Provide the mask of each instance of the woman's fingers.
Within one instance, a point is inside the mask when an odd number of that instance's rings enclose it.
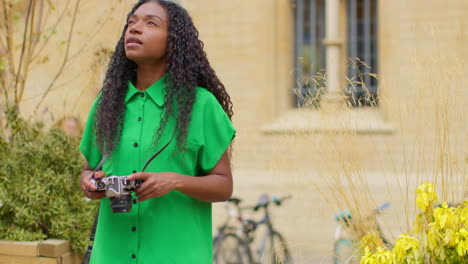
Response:
[[[139,202],[141,202],[149,199],[155,197],[150,194],[152,193],[149,193],[149,194],[141,196],[137,196],[140,197],[136,200]]]
[[[102,171],[96,171],[98,172],[91,172],[87,175],[83,177],[81,181],[82,189],[83,192],[88,198],[93,199],[101,199],[105,197],[106,196],[104,191],[96,191],[96,186],[90,181],[93,174],[94,173],[94,178],[101,178],[106,177],[105,173]]]
[[[155,192],[157,188],[156,186],[152,186],[152,188],[147,188],[143,190],[138,190],[137,188],[136,196],[139,198],[138,201],[141,201],[142,198],[151,194]]]
[[[104,191],[92,192],[93,191],[84,190],[85,193],[87,197],[93,200],[102,199],[102,198],[106,197],[106,193]]]
[[[95,172],[94,173],[94,178],[97,179],[106,177],[106,174],[102,171],[97,171]]]

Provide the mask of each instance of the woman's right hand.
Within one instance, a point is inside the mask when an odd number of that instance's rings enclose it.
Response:
[[[90,165],[86,163],[84,167],[83,171],[81,175],[81,189],[85,196],[93,200],[98,200],[103,198],[107,196],[106,195],[105,191],[96,191],[96,187],[95,186],[90,180],[92,176],[93,172],[93,170],[88,166]],[[102,178],[106,177],[106,174],[102,171],[98,171],[94,173],[94,178]]]

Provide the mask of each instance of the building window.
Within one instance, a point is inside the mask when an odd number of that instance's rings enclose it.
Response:
[[[376,76],[378,63],[377,44],[377,0],[347,0],[346,13],[346,41],[343,53],[343,59],[347,58],[347,88],[344,92],[347,97],[347,102],[350,106],[357,107],[374,106],[378,105],[377,89],[378,85]],[[324,44],[326,26],[325,21],[325,0],[293,0],[295,16],[295,86],[294,104],[299,107],[305,105],[316,107],[320,107],[320,99],[326,85],[326,48]],[[337,23],[341,19],[337,17]]]
[[[295,105],[300,106],[310,102],[313,106],[319,106],[320,100],[320,96],[323,92],[325,85],[324,75],[326,67],[325,62],[325,47],[323,43],[325,36],[325,0],[296,0],[295,3],[295,56],[296,61],[295,66]]]
[[[347,0],[347,51],[348,63],[347,67],[348,71],[348,103],[354,107],[365,106],[374,106],[378,105],[378,100],[377,93],[378,85],[376,76],[378,63],[377,38],[377,0]]]

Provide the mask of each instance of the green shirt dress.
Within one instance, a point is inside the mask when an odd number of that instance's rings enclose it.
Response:
[[[133,200],[132,211],[127,213],[112,213],[109,199],[105,198],[101,200],[97,229],[91,259],[92,264],[120,263],[157,264],[197,264],[212,263],[212,225],[211,204],[197,200],[177,191],[173,191],[165,195],[137,203]],[[212,93],[205,89],[196,87],[196,97],[188,130],[186,151],[180,154],[176,148],[176,136],[166,149],[150,163],[145,172],[173,172],[197,177],[205,175],[212,170],[228,147],[235,135],[235,131],[228,117]],[[164,106],[165,83],[163,77],[144,92],[139,91],[130,82],[125,100],[126,106],[122,135],[119,144],[104,164],[102,170],[108,175],[125,176],[141,170],[148,159],[170,140],[176,120],[169,120],[164,133],[156,147],[153,143],[154,135],[160,124],[160,119]],[[102,158],[95,141],[94,118],[98,98],[91,109],[79,148],[91,167],[95,168]]]

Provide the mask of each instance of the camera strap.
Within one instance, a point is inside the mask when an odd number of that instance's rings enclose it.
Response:
[[[87,250],[83,258],[83,260],[80,264],[89,264],[93,247],[95,235],[96,232],[99,213],[99,211],[100,203],[98,206],[98,210],[96,214],[88,244]],[[177,130],[177,125],[169,141],[146,162],[142,170],[143,173],[147,167],[162,151],[166,149],[173,140]],[[100,170],[108,158],[109,155],[105,154],[97,166],[93,171],[92,177],[94,180],[94,173]]]

